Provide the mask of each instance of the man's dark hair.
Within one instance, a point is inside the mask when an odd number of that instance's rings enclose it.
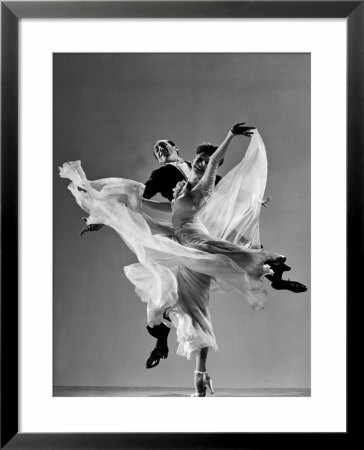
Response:
[[[210,143],[204,142],[196,148],[196,155],[200,154],[201,153],[207,153],[210,157],[217,149],[219,147]],[[219,163],[221,166],[224,160],[223,158]]]
[[[176,147],[176,145],[173,141],[168,139],[163,139],[165,140],[161,140],[157,141],[153,148],[153,153],[156,159],[157,159],[156,154],[155,156],[155,151],[158,147],[162,147],[165,145],[164,142],[168,142],[171,145],[175,147]],[[177,151],[176,149],[177,153],[178,153],[178,148]]]

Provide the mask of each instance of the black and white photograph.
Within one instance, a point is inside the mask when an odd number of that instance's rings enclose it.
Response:
[[[311,298],[310,294],[311,226],[311,54],[305,53],[53,53],[53,397],[309,397],[311,393]]]

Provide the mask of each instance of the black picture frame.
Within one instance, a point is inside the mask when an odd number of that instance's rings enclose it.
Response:
[[[1,165],[1,359],[1,448],[12,449],[40,448],[49,449],[86,449],[188,448],[255,448],[275,444],[293,447],[298,443],[305,444],[312,438],[312,434],[262,433],[113,433],[76,434],[72,433],[45,434],[18,433],[18,426],[18,263],[18,42],[18,23],[21,18],[227,18],[235,17],[254,18],[347,18],[347,24],[347,180],[347,304],[357,301],[356,283],[363,271],[362,244],[364,191],[363,187],[364,109],[364,1],[273,1],[95,1],[89,2],[5,1],[1,2]],[[345,447],[352,430],[348,424],[347,433],[331,433],[337,443]],[[315,443],[328,438],[326,433],[315,433]]]

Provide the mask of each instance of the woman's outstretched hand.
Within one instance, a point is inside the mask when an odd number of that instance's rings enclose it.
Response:
[[[241,122],[243,123],[238,123],[234,125],[231,129],[232,134],[235,135],[243,135],[249,137],[251,137],[255,128],[256,127],[245,126],[245,122]]]

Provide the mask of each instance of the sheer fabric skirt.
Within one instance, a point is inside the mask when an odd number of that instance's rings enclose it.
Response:
[[[60,170],[60,176],[73,181],[68,187],[82,209],[89,214],[88,223],[103,223],[113,228],[136,256],[139,262],[123,268],[127,277],[134,285],[136,292],[147,305],[147,320],[151,326],[161,323],[164,311],[169,308],[171,320],[176,330],[179,343],[178,354],[190,358],[202,347],[217,349],[209,308],[209,294],[212,289],[227,291],[235,288],[242,294],[242,298],[255,310],[262,309],[266,302],[266,292],[263,286],[264,274],[269,273],[269,267],[263,263],[270,254],[260,249],[259,226],[260,209],[266,183],[267,167],[265,147],[257,131],[252,138],[244,159],[222,179],[203,210],[199,212],[195,223],[189,224],[174,233],[170,220],[165,215],[151,211],[143,206],[142,197],[144,185],[132,180],[113,178],[91,181],[87,179],[79,161],[65,163]]]

